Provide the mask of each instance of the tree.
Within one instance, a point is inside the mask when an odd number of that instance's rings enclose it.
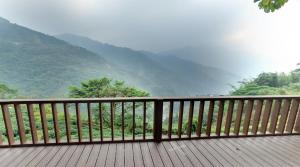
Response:
[[[9,88],[9,87],[4,84],[0,84],[0,99],[5,99],[12,98],[17,96],[17,90]]]
[[[231,95],[277,95],[281,94],[284,95],[291,94],[295,95],[296,94],[300,94],[300,77],[299,68],[298,68],[286,74],[284,73],[262,73],[257,76],[257,77],[250,80],[245,80],[241,82],[239,87],[233,87],[233,92],[232,90]]]
[[[118,80],[114,81],[111,79],[105,77],[103,78],[90,80],[81,83],[81,87],[72,86],[68,89],[70,90],[69,96],[75,98],[93,98],[112,97],[145,97],[150,95],[146,92],[133,87],[127,86],[124,81],[120,81]]]
[[[259,2],[258,5],[260,9],[263,9],[266,13],[273,12],[278,9],[282,7],[287,1],[288,3],[288,0],[254,0],[254,2]]]
[[[138,89],[134,87],[127,86],[124,81],[114,80],[105,77],[103,78],[90,80],[81,83],[80,87],[72,86],[69,89],[69,96],[73,98],[93,98],[114,97],[146,97],[150,95],[148,92]],[[133,127],[132,120],[132,104],[128,103],[124,103],[124,110],[125,130],[132,133]],[[116,102],[117,103],[112,103],[113,109],[113,116],[115,120],[114,122],[115,128],[120,129],[121,125],[121,104]],[[101,109],[104,127],[108,127],[111,128],[110,120],[111,116],[110,109],[110,104],[103,104]],[[99,123],[100,117],[98,107],[100,106],[97,106],[91,110],[94,116],[94,122],[95,124]],[[143,119],[141,114],[136,113],[135,117],[137,121],[135,127],[139,130],[138,122]],[[143,105],[139,103],[136,103],[136,110]],[[135,131],[136,134],[140,132]],[[94,127],[99,127],[98,125]],[[148,120],[151,118],[147,119]]]

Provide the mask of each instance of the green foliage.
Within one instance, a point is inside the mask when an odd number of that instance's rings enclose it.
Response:
[[[12,98],[17,96],[17,90],[9,88],[9,87],[4,84],[1,84],[0,82],[0,99],[5,99]]]
[[[69,96],[75,98],[91,98],[112,97],[142,97],[149,96],[149,93],[146,92],[133,87],[126,86],[124,81],[117,81],[119,80],[114,81],[111,79],[104,77],[103,78],[90,80],[81,83],[81,87],[72,86],[68,89],[70,90]]]
[[[255,78],[251,80],[246,80],[242,81],[240,86],[236,88],[235,86],[234,89],[231,93],[231,95],[277,95],[300,94],[300,74],[299,69],[296,69],[287,74],[283,73],[262,73],[260,74]]]
[[[259,2],[258,5],[260,9],[263,9],[266,13],[273,12],[278,9],[282,7],[287,1],[288,3],[288,0],[254,0],[254,2]]]

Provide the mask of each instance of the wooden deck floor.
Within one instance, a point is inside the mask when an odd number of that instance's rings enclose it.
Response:
[[[17,148],[0,148],[0,166],[71,166],[69,167],[78,166],[118,166],[138,167],[147,166],[167,167],[172,166],[192,166],[196,167],[201,166],[300,166],[300,136],[279,136],[277,137],[268,137],[224,139],[211,139],[178,141],[162,142],[158,144],[153,142],[131,143],[106,144],[84,145],[35,147]]]

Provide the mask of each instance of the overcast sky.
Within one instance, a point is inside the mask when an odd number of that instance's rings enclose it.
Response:
[[[195,47],[208,44],[214,46],[219,46],[226,47],[231,50],[239,50],[239,56],[253,56],[253,59],[262,60],[265,64],[265,70],[278,71],[286,71],[295,68],[296,63],[300,62],[300,0],[291,0],[281,9],[275,13],[267,14],[257,8],[257,4],[253,4],[253,0],[140,0],[0,0],[0,17],[4,17],[12,22],[52,35],[64,33],[72,33],[89,37],[104,42],[110,43],[115,45],[128,47],[139,50],[146,50],[157,52],[189,46]]]

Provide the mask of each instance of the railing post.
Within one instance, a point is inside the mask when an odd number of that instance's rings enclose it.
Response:
[[[154,124],[153,129],[154,141],[156,142],[160,142],[162,138],[162,126],[163,110],[163,100],[161,99],[156,99],[154,102]]]

